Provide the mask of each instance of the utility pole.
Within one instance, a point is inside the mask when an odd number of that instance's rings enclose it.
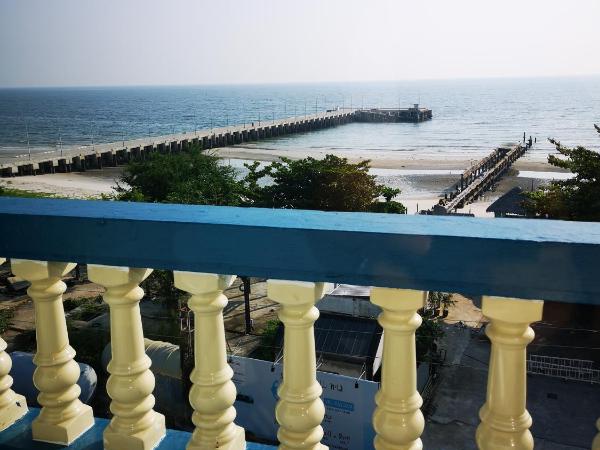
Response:
[[[244,312],[245,320],[245,334],[250,334],[253,329],[251,316],[250,303],[251,286],[250,282],[250,278],[246,276],[240,276],[242,283],[239,288],[243,292],[244,296],[244,300],[245,308]]]
[[[60,127],[59,130],[59,145],[61,158],[63,155],[63,148],[62,137]]]
[[[26,135],[28,151],[28,159],[31,160],[31,153],[30,142],[28,128],[28,123],[26,123]]]

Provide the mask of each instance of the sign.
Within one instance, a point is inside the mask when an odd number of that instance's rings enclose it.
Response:
[[[322,443],[335,450],[354,450],[373,449],[373,441],[375,434],[372,425],[372,417],[375,407],[374,397],[380,387],[378,383],[330,373],[317,372],[317,379],[323,389],[322,399],[325,406],[325,417],[323,421],[324,436]],[[237,399],[235,403],[237,414],[236,422],[257,437],[275,442],[277,438],[278,425],[275,419],[275,407],[278,399],[277,389],[282,380],[282,365],[270,362],[241,357],[232,356],[229,363],[234,371],[233,380],[237,389]]]

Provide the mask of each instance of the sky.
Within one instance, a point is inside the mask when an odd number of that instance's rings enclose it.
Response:
[[[178,85],[362,81],[390,80],[591,75],[600,74],[600,24],[600,0],[213,0],[0,0],[0,87],[39,86]]]

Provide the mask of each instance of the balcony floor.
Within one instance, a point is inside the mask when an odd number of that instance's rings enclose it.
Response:
[[[108,425],[109,420],[96,417],[94,426],[77,440],[70,447],[33,441],[31,435],[31,423],[39,413],[39,408],[30,408],[28,413],[16,423],[7,429],[0,433],[0,449],[5,450],[21,450],[25,449],[32,450],[54,450],[62,448],[68,448],[71,450],[103,450],[103,443],[102,436],[104,428]],[[173,450],[184,449],[192,433],[174,430],[167,430],[167,434],[155,450]],[[276,447],[261,444],[247,443],[247,450],[272,450]]]

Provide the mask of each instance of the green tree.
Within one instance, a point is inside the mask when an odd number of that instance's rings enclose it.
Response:
[[[524,207],[534,215],[556,219],[584,221],[600,221],[600,153],[581,146],[574,148],[566,148],[559,142],[553,139],[549,139],[555,146],[560,155],[550,155],[547,160],[551,165],[568,170],[574,174],[573,178],[566,180],[554,181],[529,194]],[[600,127],[594,125],[596,131],[600,134]]]
[[[298,160],[283,158],[262,168],[258,162],[246,165],[249,171],[245,178],[246,190],[251,196],[253,206],[273,208],[320,210],[325,211],[362,211],[404,213],[405,209],[403,205],[392,200],[401,191],[377,184],[374,176],[369,174],[370,161],[366,160],[355,164],[349,163],[347,159],[327,154],[324,159],[307,158]],[[380,197],[384,197],[386,202],[379,202]]]
[[[117,193],[114,199],[129,201],[166,202],[173,203],[207,205],[223,205],[240,206],[245,204],[246,200],[244,184],[239,180],[235,169],[220,163],[220,159],[215,155],[202,151],[197,147],[193,147],[189,151],[175,154],[165,154],[153,153],[147,160],[131,162],[126,167],[122,177],[115,189]]]

